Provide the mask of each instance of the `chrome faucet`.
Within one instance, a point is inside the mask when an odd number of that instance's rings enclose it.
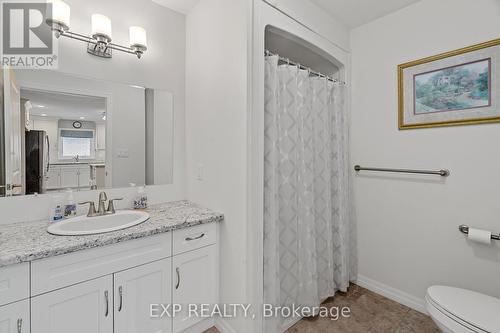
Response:
[[[98,215],[104,215],[106,212],[105,205],[106,200],[107,202],[107,194],[104,192],[100,192],[98,202]]]
[[[114,205],[114,201],[123,200],[123,198],[119,198],[111,199],[108,202],[108,206],[107,210],[105,207],[105,203],[108,199],[107,200],[107,195],[104,191],[99,194],[98,205],[98,209],[96,213],[95,204],[93,201],[88,201],[79,203],[79,205],[88,204],[89,204],[89,209],[87,215],[87,217],[93,217],[107,215],[116,213]]]

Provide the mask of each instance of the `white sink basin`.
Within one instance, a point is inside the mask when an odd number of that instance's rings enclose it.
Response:
[[[149,214],[141,211],[121,210],[123,211],[118,211],[114,214],[94,217],[81,216],[72,218],[61,222],[56,222],[50,225],[47,230],[50,234],[59,235],[72,236],[96,234],[111,232],[131,227],[144,222],[149,219]]]

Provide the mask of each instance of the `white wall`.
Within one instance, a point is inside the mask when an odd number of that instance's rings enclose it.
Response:
[[[345,51],[349,51],[350,47],[349,31],[347,27],[334,19],[322,9],[312,2],[301,0],[262,0],[277,8],[305,26],[331,42]]]
[[[61,38],[59,42],[59,71],[104,80],[138,85],[172,92],[174,96],[174,168],[173,185],[151,186],[148,190],[150,201],[158,202],[185,198],[185,157],[184,153],[185,141],[185,116],[184,112],[185,90],[185,16],[156,4],[149,0],[129,0],[111,1],[89,0],[65,0],[71,6],[71,28],[80,33],[90,33],[90,18],[92,13],[101,13],[108,16],[112,20],[113,42],[128,44],[128,29],[130,25],[141,25],[147,30],[149,49],[140,60],[129,54],[115,52],[112,59],[97,58],[86,53],[86,44],[73,40]],[[0,224],[46,218],[51,197],[43,196],[34,197],[0,198]],[[76,194],[76,200],[97,199],[97,192],[86,192]],[[119,189],[107,192],[118,196],[125,195],[132,190]]]
[[[220,229],[221,254],[220,259],[220,303],[246,303],[246,222],[247,122],[247,41],[247,23],[249,12],[249,1],[219,0],[201,0],[189,13],[186,22],[187,35],[186,42],[186,132],[187,195],[189,199],[224,213],[225,220]],[[245,333],[248,329],[241,317],[227,323],[237,332]],[[202,180],[197,180],[198,170],[202,166],[202,172]]]
[[[444,181],[432,176],[397,176],[363,173],[355,178],[355,199],[358,222],[359,277],[373,286],[396,288],[395,293],[404,292],[417,303],[422,301],[427,287],[434,284],[444,284],[473,289],[500,297],[500,246],[483,246],[467,242],[457,228],[461,223],[500,232],[500,124],[397,131],[397,80],[396,69],[398,64],[500,37],[500,2],[496,0],[425,0],[400,11],[353,30],[351,36],[352,58],[352,149],[353,163],[375,166],[434,169],[451,168],[451,176]]]
[[[262,213],[254,220],[248,212],[255,207],[250,203],[249,194],[253,193],[254,175],[252,141],[249,130],[255,131],[253,120],[256,110],[251,107],[253,88],[250,83],[256,73],[250,60],[254,45],[253,24],[258,24],[252,15],[261,1],[202,0],[188,13],[186,25],[186,140],[187,190],[188,198],[225,214],[225,222],[221,225],[220,288],[220,303],[241,303],[255,302],[263,292],[254,286],[262,283],[262,276],[254,265],[262,252],[253,251],[255,245],[261,243],[262,239],[250,244],[252,238],[250,234],[258,228],[254,228],[262,218]],[[315,6],[303,1],[285,0],[272,3],[301,22],[300,28],[311,34],[310,28],[327,37],[333,44],[348,48],[349,36],[346,29],[334,21]],[[241,333],[261,331],[254,320],[240,317],[232,320],[225,319],[220,323],[223,330]],[[258,37],[261,42],[257,57],[263,57],[264,33],[263,27]],[[263,83],[257,90],[263,89]]]

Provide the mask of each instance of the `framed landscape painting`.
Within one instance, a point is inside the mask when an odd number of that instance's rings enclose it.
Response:
[[[500,38],[491,41],[419,60],[398,65],[399,128],[404,129],[500,122],[500,109],[498,105],[500,94],[500,89],[498,85],[500,78],[499,62],[500,58]]]

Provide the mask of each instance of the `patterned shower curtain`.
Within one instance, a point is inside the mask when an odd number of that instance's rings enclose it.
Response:
[[[350,199],[348,165],[348,137],[344,87],[323,78],[309,76],[309,72],[290,65],[278,65],[278,56],[267,56],[265,63],[265,89],[264,222],[264,302],[276,306],[299,306],[316,307],[327,298],[334,295],[336,290],[346,291],[350,277]],[[265,318],[265,333],[282,332],[298,318]]]

